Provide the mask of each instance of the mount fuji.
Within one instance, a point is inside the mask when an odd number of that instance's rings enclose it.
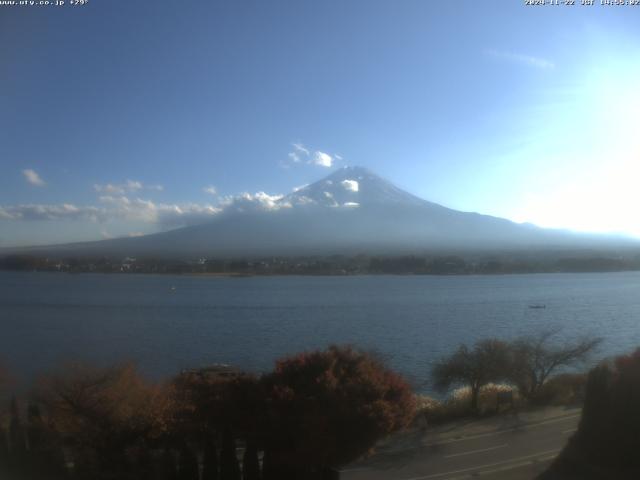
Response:
[[[231,203],[206,223],[134,238],[125,238],[34,248],[29,251],[48,254],[153,256],[178,257],[211,256],[318,255],[372,253],[392,254],[452,250],[489,250],[506,249],[515,250],[557,248],[593,248],[632,244],[620,238],[572,233],[567,231],[543,229],[530,224],[519,224],[502,218],[454,210],[416,197],[363,167],[344,167],[314,183],[303,187],[286,196],[271,197],[265,194]]]

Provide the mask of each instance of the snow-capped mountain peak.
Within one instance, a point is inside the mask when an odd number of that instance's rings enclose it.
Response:
[[[324,178],[312,184],[300,188],[283,198],[282,201],[294,206],[306,206],[343,207],[352,208],[362,206],[386,204],[391,205],[405,204],[410,205],[422,205],[426,202],[402,190],[363,167],[343,167]]]

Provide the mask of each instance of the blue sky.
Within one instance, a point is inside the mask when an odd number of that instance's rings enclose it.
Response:
[[[520,1],[459,2],[303,0],[154,2],[150,1],[92,0],[83,7],[0,6],[0,246],[88,240],[153,232],[204,220],[244,192],[258,202],[315,180],[344,165],[364,165],[415,194],[456,209],[486,213],[541,225],[589,231],[617,231],[639,236],[637,173],[640,149],[637,120],[640,103],[640,6],[526,6]]]

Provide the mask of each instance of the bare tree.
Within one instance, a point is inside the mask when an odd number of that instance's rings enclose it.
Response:
[[[526,398],[533,398],[542,386],[554,372],[564,367],[570,367],[585,361],[601,342],[602,338],[586,337],[573,342],[553,343],[553,339],[559,332],[558,328],[545,331],[538,335],[521,338],[513,342],[511,347],[512,353],[510,380],[516,385],[521,395]]]
[[[465,345],[461,345],[455,353],[442,359],[434,365],[432,372],[432,378],[437,389],[445,391],[453,385],[469,386],[471,390],[471,408],[474,412],[478,412],[478,398],[481,387],[489,383],[500,381],[508,377],[509,372],[510,349],[508,343],[495,339],[488,339],[477,342],[471,350]]]

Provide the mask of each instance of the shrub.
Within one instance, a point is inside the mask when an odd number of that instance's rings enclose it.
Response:
[[[286,462],[286,469],[306,478],[310,471],[316,472],[347,463],[361,456],[374,446],[378,439],[409,424],[414,417],[415,407],[415,398],[407,382],[372,356],[351,347],[333,346],[326,350],[304,353],[278,361],[274,372],[265,378],[269,407],[271,426],[268,438],[270,461],[277,463]]]
[[[416,418],[422,416],[427,420],[428,424],[439,424],[476,414],[487,415],[495,413],[497,408],[497,396],[499,392],[513,391],[514,397],[514,402],[516,405],[522,401],[517,392],[512,390],[511,386],[503,384],[498,384],[490,383],[481,388],[478,395],[478,407],[477,412],[470,408],[471,389],[468,387],[464,387],[454,390],[448,398],[444,401],[440,401],[428,396],[418,395],[416,400],[417,410]],[[415,424],[419,425],[420,420],[416,420]]]
[[[531,402],[536,405],[572,405],[581,403],[583,399],[586,380],[586,374],[560,374],[550,379],[539,388],[535,395],[531,398]]]

